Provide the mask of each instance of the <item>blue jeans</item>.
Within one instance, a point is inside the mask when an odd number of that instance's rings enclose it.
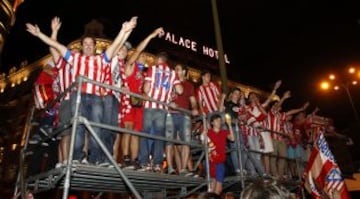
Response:
[[[103,123],[109,125],[116,127],[118,127],[119,126],[118,121],[118,117],[119,103],[115,96],[111,95],[106,95],[103,99],[103,105],[104,109],[103,110]],[[102,138],[100,139],[104,140],[104,144],[109,152],[112,154],[114,141],[116,137],[116,132],[103,128],[101,134]],[[107,162],[107,158],[105,157],[104,156],[105,159],[101,161],[103,162]]]
[[[171,114],[167,116],[166,125],[166,137],[170,139],[177,140],[179,136],[181,141],[190,142],[191,140],[191,121],[189,116],[183,113],[171,113]],[[166,144],[168,144],[172,145],[174,143],[170,142]]]
[[[151,134],[151,131],[153,131],[154,135],[165,137],[165,123],[166,119],[167,111],[166,111],[162,109],[151,109],[145,108],[144,113],[143,121],[143,125],[144,133]],[[150,153],[149,140],[148,138],[140,137],[139,160],[140,166],[143,166],[150,163],[149,158]],[[157,165],[161,165],[163,161],[164,143],[164,141],[158,140],[154,139],[156,140],[153,140],[153,156],[152,154],[154,164]]]
[[[98,123],[102,122],[103,112],[103,102],[100,96],[82,93],[81,96],[81,100],[80,104],[79,115],[85,117],[89,121]],[[85,125],[81,124],[77,126],[76,131],[75,140],[74,153],[73,160],[80,160],[86,156],[83,150],[85,138],[86,129]],[[88,146],[88,161],[91,163],[96,163],[101,162],[106,158],[103,152],[92,136],[88,136],[89,143]],[[74,115],[75,111],[76,97],[76,91],[71,96],[71,102],[72,114]],[[97,136],[104,142],[103,138],[101,135],[101,128],[96,127],[92,127]]]
[[[265,171],[263,164],[261,162],[261,154],[252,152],[247,152],[248,156],[248,160],[250,160],[251,161],[247,161],[246,166],[248,163],[253,165],[257,171],[258,175],[262,175],[266,172]],[[260,147],[259,140],[258,136],[248,136],[248,140],[249,148],[254,151],[260,151]],[[251,175],[255,175],[255,173],[253,171],[249,170]]]
[[[237,126],[233,125],[234,134],[238,139],[241,151],[241,159],[242,169],[246,169],[249,173],[249,174],[254,175],[256,174],[256,167],[258,171],[259,169],[259,173],[262,175],[264,171],[263,170],[262,165],[259,166],[252,156],[245,150],[245,146],[244,141],[242,134],[241,129],[235,127]],[[238,152],[236,144],[236,142],[229,142],[229,148],[233,150],[231,152],[230,154],[231,158],[235,171],[240,169]]]
[[[240,170],[238,151],[237,147],[236,140],[233,142],[229,141],[228,144],[229,149],[231,149],[230,155],[233,166],[235,171],[238,170]],[[234,123],[232,126],[232,127],[234,134],[237,134],[233,136],[235,136],[238,140],[241,150],[244,148],[244,143],[242,137],[239,132],[238,129]],[[243,154],[241,154],[242,164],[243,169],[245,168],[244,163],[244,159]]]

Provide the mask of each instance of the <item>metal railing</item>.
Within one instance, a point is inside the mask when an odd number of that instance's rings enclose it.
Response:
[[[103,152],[134,196],[138,199],[142,197],[118,165],[107,148],[92,128],[97,127],[104,129],[110,130],[115,133],[125,133],[142,137],[165,141],[183,145],[189,145],[190,147],[199,148],[205,151],[208,151],[208,146],[193,142],[190,143],[178,140],[169,139],[165,137],[153,135],[146,133],[113,126],[101,123],[98,123],[90,121],[86,118],[80,115],[81,89],[75,89],[77,88],[81,88],[83,83],[89,83],[118,92],[119,92],[145,100],[158,103],[168,107],[169,104],[145,97],[141,95],[123,90],[119,88],[91,80],[80,75],[77,79],[65,92],[60,94],[55,100],[48,104],[44,110],[35,115],[30,115],[26,125],[31,126],[35,118],[39,118],[44,112],[54,106],[55,103],[60,101],[65,96],[67,92],[76,92],[76,98],[75,111],[72,118],[62,126],[56,128],[48,137],[44,138],[37,144],[32,147],[28,146],[29,139],[32,128],[27,128],[25,144],[20,153],[19,170],[14,193],[15,198],[21,196],[21,198],[25,198],[27,187],[25,177],[24,165],[26,156],[32,153],[31,150],[37,147],[41,147],[41,143],[47,141],[61,133],[65,128],[72,127],[70,141],[68,159],[65,169],[62,198],[67,199],[71,188],[71,180],[74,148],[75,144],[75,136],[77,125],[84,125],[91,137],[92,136]],[[191,111],[177,107],[171,107],[187,114],[191,114]],[[210,177],[207,173],[207,186],[210,187]],[[204,153],[207,164],[208,164],[208,157],[207,153]],[[196,190],[201,187],[197,187],[193,189]],[[204,122],[206,122],[204,117]],[[34,111],[33,107],[32,111]]]
[[[93,127],[109,130],[114,133],[120,134],[125,133],[136,136],[164,141],[182,145],[187,145],[196,150],[201,150],[202,152],[195,165],[196,169],[205,158],[205,184],[201,184],[188,193],[188,195],[200,189],[206,184],[209,191],[211,182],[209,168],[209,156],[207,139],[205,139],[203,144],[170,139],[164,136],[158,136],[106,124],[93,122],[82,116],[79,114],[81,99],[81,89],[83,83],[90,83],[98,86],[145,100],[153,102],[169,107],[170,104],[162,102],[112,86],[91,80],[80,75],[75,82],[61,94],[42,111],[34,115],[35,108],[33,108],[26,123],[27,128],[25,144],[20,153],[19,170],[15,187],[14,196],[18,197],[25,198],[27,187],[25,176],[24,165],[26,156],[29,155],[34,147],[41,147],[41,142],[47,141],[61,133],[66,128],[72,127],[70,141],[68,159],[63,175],[64,180],[63,187],[63,193],[62,198],[67,199],[71,188],[71,180],[73,161],[73,157],[75,142],[75,135],[77,126],[84,125],[88,132],[94,139],[106,156],[135,198],[142,198],[139,192],[135,187],[115,161],[110,152],[95,132]],[[64,97],[68,92],[75,92],[76,96],[75,111],[73,117],[63,125],[58,127],[42,141],[32,147],[28,146],[29,139],[31,132],[31,125],[35,118],[39,118],[44,112],[52,107]],[[246,153],[259,153],[263,155],[271,156],[271,154],[264,153],[247,149],[243,150],[240,144],[239,136],[242,136],[239,128],[239,124],[235,122],[235,133],[234,131],[236,148],[228,151],[236,150],[238,158],[240,169],[243,170],[242,156]],[[295,161],[299,172],[299,179],[301,180],[300,166],[303,162],[285,157],[275,157],[282,158],[288,161]],[[199,115],[196,120],[201,120],[203,127],[207,126],[207,115]],[[241,189],[245,187],[245,175],[241,172],[240,177]],[[190,115],[191,111],[182,108],[170,106],[172,108]],[[285,135],[281,133],[272,131],[265,129],[261,129],[273,133]],[[52,186],[56,186],[56,182],[52,182]],[[181,195],[179,197],[183,197],[186,195]]]

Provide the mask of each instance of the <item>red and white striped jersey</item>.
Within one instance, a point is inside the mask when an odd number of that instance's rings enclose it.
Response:
[[[265,126],[265,124],[266,114],[262,113],[258,107],[249,105],[250,106],[246,106],[246,114],[247,112],[246,120],[246,124],[249,126],[248,133],[249,136],[258,136],[260,131],[259,127],[260,128],[264,128]]]
[[[34,84],[33,91],[33,95],[36,109],[43,109],[52,101],[56,98],[57,94],[60,91],[56,90],[53,90],[57,88],[54,84],[56,84],[55,80],[54,82],[54,77],[44,71],[42,71]]]
[[[284,112],[277,112],[279,111],[273,112],[275,111],[270,110],[267,115],[266,122],[266,129],[269,129],[271,134],[272,139],[279,140],[281,141],[284,140],[284,137],[279,134],[273,132],[276,132],[285,133],[281,131],[282,129],[283,124],[286,119],[286,113]]]
[[[249,132],[250,128],[249,130],[250,127],[244,124],[240,124],[239,127],[241,131],[242,134],[247,136]]]
[[[199,106],[202,106],[205,114],[211,113],[217,111],[218,111],[219,97],[221,95],[221,91],[219,86],[216,84],[212,82],[211,82],[207,85],[203,85],[199,86],[196,93],[197,95],[197,99],[199,103]]]
[[[123,78],[121,77],[124,73],[125,60],[124,59],[120,59],[118,58],[120,57],[116,56],[111,60],[110,67],[106,67],[105,72],[105,82],[106,84],[120,88],[122,87],[122,80]],[[109,89],[105,89],[105,95],[115,95],[119,102],[120,100],[120,94],[119,92],[115,92]]]
[[[57,72],[58,74],[55,80],[59,88],[60,93],[66,92],[64,91],[68,88],[69,88],[72,83],[74,83],[74,76],[71,72],[71,66],[61,57],[60,57],[55,66],[57,68],[58,72]],[[67,92],[64,97],[60,100],[69,100],[71,92]]]
[[[170,69],[167,65],[161,64],[159,65],[155,65],[149,68],[145,76],[145,82],[149,82],[150,84],[150,90],[148,94],[148,96],[155,100],[157,100],[164,103],[168,103],[171,98],[171,92],[174,86],[179,84],[181,83],[176,74],[174,70]],[[144,107],[147,108],[153,108],[166,109],[168,108],[163,105],[155,102],[146,101]]]
[[[252,106],[250,105],[245,108],[247,108],[246,113],[247,111],[247,125],[251,126],[256,127],[262,126],[263,124],[262,122],[266,119],[267,115],[261,112],[259,108],[256,106]]]
[[[75,78],[79,76],[84,76],[92,80],[99,82],[104,83],[105,79],[105,74],[106,68],[111,66],[105,57],[104,54],[98,55],[86,56],[81,53],[71,51],[70,56],[65,58],[72,67],[72,72]],[[104,89],[97,85],[90,83],[83,83],[81,90],[83,94],[84,93],[102,96]]]

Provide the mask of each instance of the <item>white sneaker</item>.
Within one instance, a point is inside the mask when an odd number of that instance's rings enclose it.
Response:
[[[89,163],[86,158],[84,158],[81,160],[81,164],[85,164],[88,165]]]
[[[57,164],[56,162],[55,168],[59,168],[63,166],[63,163],[59,162]]]

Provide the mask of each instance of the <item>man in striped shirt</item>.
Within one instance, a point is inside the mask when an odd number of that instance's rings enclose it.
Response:
[[[287,156],[287,144],[284,135],[279,133],[287,133],[284,130],[284,124],[286,120],[286,117],[297,113],[305,110],[309,105],[309,103],[305,103],[301,108],[293,109],[285,112],[281,111],[281,107],[284,101],[290,97],[290,91],[285,92],[280,101],[273,101],[268,112],[266,120],[266,129],[270,132],[272,140],[274,150],[271,154],[270,161],[270,167],[272,176],[283,177],[285,173],[286,160],[283,158]]]
[[[199,108],[200,112],[209,116],[209,114],[215,112],[219,110],[222,94],[222,92],[219,86],[219,85],[214,82],[211,82],[211,75],[209,71],[204,71],[201,73],[202,79],[202,85],[199,86],[196,92],[197,98],[199,104]]]
[[[172,89],[175,88],[175,91],[179,94],[183,94],[183,88],[175,71],[170,68],[167,63],[167,53],[159,53],[157,56],[157,63],[148,69],[145,78],[144,87],[143,85],[144,92],[149,98],[157,101],[146,101],[144,107],[143,128],[144,132],[149,134],[153,130],[155,135],[165,137],[165,124],[167,112],[167,106],[163,103],[169,103]],[[148,171],[152,170],[149,157],[150,156],[149,139],[142,137],[140,139],[139,161],[140,167],[139,171]],[[152,155],[154,166],[153,170],[156,172],[162,172],[162,168],[164,148],[164,141],[158,140],[154,140],[153,147],[153,155]]]
[[[58,123],[58,127],[61,128],[66,125],[70,122],[72,116],[71,112],[70,99],[70,91],[65,92],[75,80],[71,72],[70,74],[71,66],[65,60],[61,58],[57,50],[51,47],[50,46],[49,50],[53,60],[55,64],[56,63],[55,67],[57,70],[57,76],[55,80],[59,88],[59,92],[60,94],[64,93],[64,96],[60,99],[59,104],[58,115],[59,119]],[[58,148],[58,162],[56,168],[66,163],[68,158],[71,128],[70,127],[65,129],[57,136],[60,140]],[[56,41],[57,39],[58,32],[61,26],[61,22],[59,17],[54,17],[51,22],[51,30],[52,28],[51,38]]]
[[[123,23],[122,28],[112,44],[100,55],[95,55],[95,48],[96,42],[94,38],[87,36],[81,39],[82,53],[69,50],[66,46],[47,36],[41,32],[38,26],[28,23],[26,25],[28,32],[42,40],[43,42],[57,50],[66,62],[71,65],[71,72],[76,79],[79,76],[84,76],[92,80],[100,82],[104,82],[105,76],[104,72],[109,65],[110,61],[114,55],[117,48],[123,45],[129,34],[136,26],[137,17],[133,17],[130,21]],[[84,117],[93,122],[99,123],[102,121],[103,109],[102,98],[103,90],[100,86],[86,82],[81,85],[81,98],[80,114]],[[91,135],[89,138],[89,151],[88,162],[95,164],[99,164],[108,160],[94,139]],[[85,125],[78,125],[75,138],[74,155],[74,160],[82,160],[86,154],[83,152],[85,133]],[[101,129],[93,127],[93,129],[102,142],[107,140],[107,135],[101,134]],[[75,108],[76,99],[73,99],[77,96],[72,94],[71,100],[72,108]],[[74,113],[75,109],[71,111]]]
[[[271,101],[273,97],[276,93],[276,91],[280,86],[282,82],[279,79],[275,84],[275,85],[271,93],[263,103],[261,103],[258,95],[254,92],[250,92],[248,95],[248,99],[249,103],[246,110],[247,114],[247,119],[246,119],[248,127],[250,127],[248,133],[248,140],[249,148],[254,151],[263,152],[263,164],[266,174],[263,175],[266,175],[270,173],[270,164],[269,157],[265,153],[269,153],[273,151],[273,148],[270,135],[269,133],[264,131],[265,125],[265,120],[267,116],[267,113],[265,109]],[[261,159],[261,154],[257,153],[252,153],[253,158]]]

